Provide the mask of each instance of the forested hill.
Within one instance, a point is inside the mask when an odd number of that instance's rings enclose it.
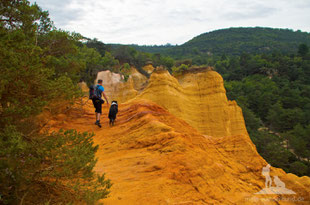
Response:
[[[174,59],[189,58],[199,55],[201,56],[218,55],[239,55],[244,52],[249,53],[271,53],[277,51],[284,53],[296,53],[300,44],[304,43],[310,45],[310,33],[285,29],[280,29],[256,27],[254,28],[236,28],[222,29],[202,34],[179,46],[172,46],[168,44],[163,46],[144,46],[130,45],[138,50],[146,52],[164,54],[176,58]]]

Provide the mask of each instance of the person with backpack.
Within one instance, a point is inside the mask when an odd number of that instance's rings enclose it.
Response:
[[[102,100],[102,94],[105,99],[107,103],[108,106],[109,104],[107,97],[104,92],[104,87],[102,86],[102,82],[103,82],[100,78],[97,82],[99,83],[95,86],[91,86],[90,89],[90,94],[89,98],[92,99],[93,104],[95,109],[96,116],[96,120],[95,124],[99,127],[101,128],[100,120],[100,116],[102,113],[102,105],[104,102],[103,98]]]

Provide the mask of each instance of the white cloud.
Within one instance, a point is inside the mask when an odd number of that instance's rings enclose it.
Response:
[[[177,44],[181,44],[202,33],[223,28],[245,26],[256,26],[298,29],[310,32],[310,0],[304,0],[237,0],[233,1],[229,0],[150,0],[87,0],[37,0],[37,3],[45,10],[49,10],[51,18],[54,20],[56,27],[71,31],[76,31],[87,37],[93,38],[97,38],[105,43],[119,43],[128,44],[132,43],[141,44],[164,44],[168,43]]]

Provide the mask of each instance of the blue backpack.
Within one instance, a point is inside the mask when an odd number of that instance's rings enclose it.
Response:
[[[93,85],[92,84],[89,88],[89,99],[100,99],[101,96],[99,92],[100,92],[97,88],[97,86]]]

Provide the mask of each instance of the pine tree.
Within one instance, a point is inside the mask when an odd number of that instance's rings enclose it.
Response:
[[[110,181],[105,179],[104,175],[98,175],[92,170],[96,163],[95,154],[98,148],[92,141],[93,134],[82,133],[72,130],[53,133],[40,133],[40,126],[37,122],[36,117],[45,108],[50,108],[54,101],[70,103],[80,96],[80,91],[76,84],[78,74],[86,68],[78,59],[78,51],[76,45],[79,35],[71,34],[61,31],[51,30],[53,27],[47,12],[43,11],[35,4],[31,5],[27,0],[17,0],[13,1],[0,1],[0,93],[0,204],[28,204],[86,202],[91,204],[99,199],[107,197],[111,185]],[[58,42],[51,47],[48,42]]]

